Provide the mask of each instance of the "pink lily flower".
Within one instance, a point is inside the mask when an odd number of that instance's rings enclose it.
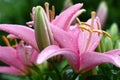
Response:
[[[36,51],[36,52],[41,54],[39,49],[37,45],[37,43],[35,37],[35,31],[32,29],[28,27],[20,25],[6,24],[0,24],[0,30],[2,30],[11,34],[7,36],[11,38],[19,38],[26,42],[28,44],[32,46]],[[0,67],[5,69],[1,69],[1,70],[0,72],[2,73],[6,73],[11,74],[22,75],[20,74],[21,70],[21,68],[22,68],[23,71],[24,70],[26,69],[23,69],[24,67],[26,66],[22,63],[27,61],[23,60],[26,58],[24,57],[26,56],[22,55],[25,50],[21,49],[20,50],[18,49],[14,49],[10,47],[10,48],[9,47],[5,47],[4,49],[4,47],[0,47],[0,52],[2,52],[1,55],[3,54],[7,54],[5,56],[9,55],[11,52],[11,54],[14,53],[18,57],[21,59],[19,60],[18,61],[22,64],[16,65],[14,68],[14,65],[11,64],[15,63],[12,61],[17,61],[13,58],[12,57],[8,57],[10,58],[2,56],[0,58],[1,58],[1,62],[2,61],[10,65],[10,66],[12,65],[12,67]],[[68,17],[70,18],[72,17],[72,19],[75,19],[76,16],[82,12],[78,10],[81,8],[82,4],[78,3],[80,4],[77,4],[73,6],[66,11],[69,11],[70,12]],[[70,23],[66,22],[63,24],[69,24],[70,26]],[[31,56],[33,56],[33,60],[35,60],[36,55],[34,58],[34,55]],[[11,61],[12,62],[5,62],[7,60]],[[71,12],[68,10],[72,9],[73,11]],[[15,67],[19,66],[20,68],[20,69]],[[54,21],[50,23],[55,23]],[[11,51],[9,54],[8,51]],[[23,66],[23,68],[20,66],[20,65]],[[21,51],[18,53],[16,52]],[[62,22],[60,21],[59,21],[60,23]],[[3,59],[2,59],[3,57],[5,58]],[[70,20],[71,23],[71,18]],[[10,50],[6,50],[9,49],[10,49]],[[56,20],[58,20],[57,18]],[[23,57],[25,58],[22,58]]]
[[[117,66],[118,67],[120,67],[120,59],[119,55],[120,53],[120,49],[112,50],[104,53],[96,52],[95,51],[96,48],[99,43],[101,37],[101,33],[99,36],[98,33],[94,32],[92,34],[90,38],[89,39],[90,33],[91,32],[85,31],[81,31],[83,30],[77,27],[76,26],[78,25],[74,25],[75,28],[72,27],[74,26],[70,26],[69,29],[68,30],[64,30],[62,27],[62,29],[56,26],[53,27],[57,29],[53,29],[56,31],[53,31],[54,36],[57,42],[61,44],[60,45],[61,47],[59,47],[55,45],[47,47],[44,51],[40,52],[42,53],[38,55],[37,63],[41,64],[43,62],[49,58],[53,57],[54,56],[62,54],[63,55],[67,58],[70,63],[70,64],[76,72],[84,72],[89,70],[93,68],[98,65],[99,65],[103,63],[111,63]],[[94,22],[94,29],[98,30],[97,26],[99,22],[99,26],[100,25],[99,20],[96,16],[96,18]],[[87,24],[89,24],[91,23],[91,19],[87,21]],[[72,28],[73,28],[72,31],[70,28]],[[60,48],[62,47],[62,49]]]
[[[9,66],[0,66],[0,73],[10,74],[15,75],[25,75],[29,74],[29,71],[33,71],[27,66],[32,66],[33,63],[36,63],[36,59],[38,54],[34,49],[33,50],[31,46],[24,46],[23,43],[19,43],[16,49],[11,47],[4,46],[0,47],[0,61],[1,61],[7,64]]]
[[[94,19],[90,19],[85,23],[92,26],[92,32],[90,31],[91,32],[86,31],[82,31],[77,24],[74,26],[70,26],[71,22],[74,20],[74,16],[70,16],[69,12],[71,12],[73,8],[71,7],[63,12],[53,20],[51,26],[55,40],[57,41],[60,46],[61,47],[59,47],[55,45],[47,47],[46,49],[40,53],[36,62],[40,64],[49,58],[53,57],[54,56],[62,54],[63,55],[67,58],[70,64],[76,72],[84,72],[89,70],[93,68],[98,65],[102,64],[103,63],[110,63],[116,65],[118,67],[120,67],[120,59],[119,55],[120,53],[120,49],[112,50],[104,53],[96,52],[95,51],[95,50],[99,43],[101,38],[101,34],[99,33],[106,33],[103,31],[101,31],[101,27],[100,22],[98,17],[94,17]],[[85,27],[83,28],[88,28],[89,31],[90,27],[89,29],[87,25],[86,25],[82,25]]]
[[[94,31],[96,30],[100,30],[98,27],[99,24],[100,26],[99,19],[95,17],[94,21],[91,20],[91,19],[87,21],[87,24],[90,24],[90,26],[92,21],[93,23],[93,29],[96,29],[93,31],[89,39],[90,32],[86,31],[87,30],[82,31],[79,27],[77,23],[75,26],[70,26],[71,22],[82,12],[80,9],[82,6],[83,5],[79,3],[72,6],[63,12],[58,16],[51,22],[49,22],[51,30],[52,30],[54,38],[58,45],[51,45],[47,47],[40,52],[40,50],[39,50],[35,39],[34,30],[30,28],[23,26],[19,25],[1,24],[0,26],[0,30],[2,30],[14,35],[19,38],[23,40],[30,45],[37,51],[41,54],[38,55],[37,62],[39,65],[48,59],[54,56],[62,54],[63,55],[67,58],[70,64],[76,72],[80,72],[79,71],[83,72],[89,70],[98,65],[104,63],[111,63],[117,66],[118,67],[120,67],[120,58],[119,56],[120,50],[114,50],[107,52],[100,54],[102,53],[96,52],[94,51],[97,46],[99,43],[101,36],[101,35],[97,34],[99,33]],[[86,27],[88,27],[87,25]]]

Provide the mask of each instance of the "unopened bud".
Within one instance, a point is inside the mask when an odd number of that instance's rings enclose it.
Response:
[[[39,49],[42,50],[46,47],[52,44],[54,43],[52,42],[54,42],[52,33],[50,29],[50,24],[47,18],[46,14],[44,10],[41,6],[38,6],[36,7],[35,8],[34,21],[35,35],[37,43]]]

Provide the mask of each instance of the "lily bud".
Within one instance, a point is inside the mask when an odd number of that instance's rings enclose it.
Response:
[[[112,36],[114,36],[118,34],[119,33],[118,26],[116,23],[114,23],[111,25],[110,32]]]
[[[53,42],[54,42],[52,33],[50,29],[50,24],[48,20],[44,10],[41,6],[36,6],[38,7],[35,7],[34,21],[35,35],[37,44],[39,49],[42,50],[46,47],[53,44]]]
[[[107,46],[105,48],[107,49],[104,51],[112,50],[113,48],[113,44],[115,43],[113,43],[111,38],[105,37],[105,43],[104,41],[105,45],[103,46]]]
[[[115,49],[120,49],[120,40],[117,40],[115,44]]]
[[[102,1],[99,6],[97,10],[97,15],[100,19],[101,25],[103,26],[106,20],[108,13],[108,9],[107,5],[105,1]]]

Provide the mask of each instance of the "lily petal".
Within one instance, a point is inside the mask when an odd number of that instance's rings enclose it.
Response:
[[[112,50],[105,53],[91,52],[85,52],[85,53],[81,55],[81,63],[80,70],[83,70],[80,72],[84,72],[89,70],[93,68],[98,65],[102,64],[103,63],[109,63],[113,64],[118,67],[120,68],[120,50],[115,49],[117,50]]]
[[[39,53],[35,50],[34,50],[30,57],[30,61],[33,63],[36,63],[37,58],[38,54]]]
[[[10,67],[0,66],[0,73],[8,74],[17,75],[24,75],[23,72],[22,74],[20,70],[13,67]]]
[[[69,26],[73,19],[73,17],[78,16],[80,12],[79,10],[82,6],[84,4],[79,3],[77,4],[76,4],[67,9],[58,16],[52,21],[52,25],[53,24],[61,28],[65,29]]]
[[[40,64],[47,60],[48,59],[53,57],[57,55],[61,55],[61,54],[65,56],[68,60],[69,61],[71,66],[72,66],[75,71],[77,71],[78,70],[80,65],[79,64],[79,60],[80,62],[79,57],[76,53],[75,53],[72,51],[68,49],[61,49],[57,46],[55,45],[51,45],[53,46],[49,46],[42,51],[38,56],[37,61],[38,64]]]
[[[8,34],[7,37],[7,38],[12,39],[17,39],[19,37],[16,37],[16,36],[12,34]]]
[[[75,38],[73,37],[74,36],[69,33],[58,27],[54,25],[51,25],[51,28],[53,29],[51,29],[53,33],[53,35],[55,39],[59,44],[60,46],[65,48],[69,48],[74,51],[77,52],[78,50],[77,44]],[[72,43],[71,44],[71,42],[72,42]]]
[[[19,58],[22,62],[24,65],[30,65],[29,62],[30,64],[29,59],[29,58],[32,53],[33,52],[27,53],[27,49],[26,51],[24,44],[22,42],[20,43],[19,43],[17,47],[17,51]]]
[[[25,26],[19,25],[3,24],[0,24],[0,30],[2,30],[9,33],[14,35],[19,38],[23,40],[27,43],[34,47],[38,52],[39,50],[36,43],[34,32],[34,30]]]
[[[19,69],[24,69],[24,66],[18,58],[18,55],[16,54],[16,50],[11,47],[0,47],[0,61],[1,61],[7,64],[15,67]]]

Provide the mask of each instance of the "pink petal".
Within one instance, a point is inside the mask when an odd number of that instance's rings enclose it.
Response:
[[[0,61],[1,61],[7,64],[15,67],[19,69],[24,69],[24,66],[18,58],[18,55],[16,54],[16,50],[11,47],[0,47]]]
[[[17,47],[17,51],[19,59],[21,60],[24,65],[29,65],[30,61],[29,63],[29,55],[33,54],[31,53],[32,54],[27,53],[27,52],[23,43],[19,43]]]
[[[17,75],[24,75],[24,73],[23,73],[19,70],[13,67],[10,67],[0,66],[0,73],[8,74]]]
[[[27,43],[34,47],[35,49],[39,51],[39,50],[36,43],[34,32],[34,30],[25,26],[19,25],[3,24],[0,24],[0,30],[2,30],[14,35],[17,37],[18,37],[23,40]]]
[[[79,49],[80,53],[84,53],[86,51],[91,51],[95,50],[95,49],[98,45],[100,41],[101,37],[101,33],[99,36],[97,32],[93,32],[90,40],[89,40],[90,32],[89,32],[85,30],[83,32],[80,28],[80,32],[78,40]],[[98,30],[98,26],[96,22],[98,22],[100,26],[99,20],[97,16],[96,19],[94,21],[94,29]],[[90,18],[87,22],[87,24],[91,24],[91,20]],[[88,47],[86,50],[87,45]],[[101,29],[101,26],[100,27]],[[89,27],[88,26],[88,28],[89,28]],[[89,44],[88,42],[89,41]]]
[[[15,39],[19,37],[16,37],[16,36],[12,34],[8,34],[7,37],[7,38],[11,39]]]
[[[32,63],[36,63],[36,60],[38,56],[38,52],[34,50],[31,56],[30,55],[30,60]]]
[[[65,31],[58,27],[53,25],[51,25],[51,28],[53,29],[51,29],[53,33],[53,35],[55,39],[61,47],[65,48],[69,48],[74,51],[77,52],[78,51],[78,47],[76,41],[77,43],[76,38],[73,37],[73,34],[70,33]]]
[[[77,43],[80,31],[80,27],[79,29],[78,24],[76,24],[72,26],[71,25],[68,31],[66,32],[69,33],[76,41],[76,45]]]
[[[53,57],[57,55],[61,55],[61,54],[65,56],[68,60],[69,61],[71,66],[72,66],[75,71],[78,70],[80,65],[79,64],[79,60],[80,62],[79,58],[78,54],[77,54],[70,50],[66,49],[61,49],[57,46],[53,45],[51,46],[50,46],[46,48],[39,54],[37,59],[37,63],[40,64],[47,60],[48,59]]]
[[[17,52],[19,56],[19,58],[22,62],[23,64],[27,65],[31,65],[31,63],[35,63],[36,61],[37,55],[38,57],[38,52],[35,50],[30,46],[25,46],[25,45],[21,43],[19,44],[18,44],[17,48]]]
[[[87,52],[81,55],[81,62],[80,71],[83,72],[87,71],[93,68],[98,65],[102,64],[103,63],[109,63],[113,64],[118,67],[120,68],[120,49],[118,50],[112,50],[108,52],[104,53],[91,52]]]
[[[79,13],[79,10],[82,6],[84,4],[77,3],[79,4],[76,4],[67,9],[58,16],[52,21],[53,24],[61,28],[62,28],[66,29],[70,24],[75,17],[79,15],[80,11]]]

